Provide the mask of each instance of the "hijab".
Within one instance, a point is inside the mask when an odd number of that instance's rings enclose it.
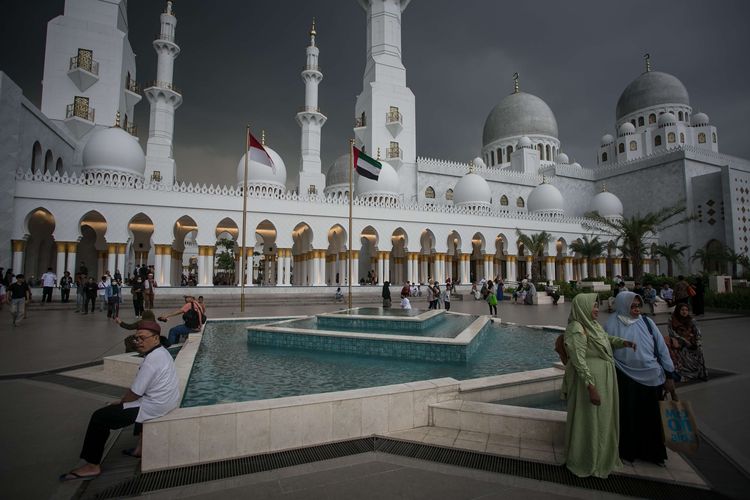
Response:
[[[692,316],[688,314],[686,317],[681,316],[679,312],[682,307],[687,307],[687,304],[677,304],[672,314],[670,321],[670,325],[673,331],[678,335],[691,343],[695,341],[694,323]]]
[[[611,359],[611,350],[606,333],[598,321],[593,318],[592,313],[594,304],[598,301],[598,295],[595,293],[582,293],[575,296],[571,305],[571,310],[568,322],[568,329],[575,328],[575,323],[579,324],[583,327],[584,333],[591,343],[592,341],[599,351],[606,353],[606,358]]]
[[[390,291],[389,287],[390,283],[389,281],[385,281],[383,284],[382,295],[381,293],[382,298],[387,299],[391,299]]]

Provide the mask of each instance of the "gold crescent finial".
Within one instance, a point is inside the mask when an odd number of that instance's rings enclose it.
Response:
[[[121,116],[119,111],[116,112],[115,123],[114,127],[121,128],[120,117]]]
[[[265,131],[263,128],[261,138],[261,143],[264,147],[265,145]]]
[[[469,161],[468,166],[469,167],[468,170],[469,173],[474,173],[475,169],[475,165],[472,158],[472,160]]]
[[[605,182],[602,182],[602,185],[601,192],[606,192],[607,190]]]
[[[514,84],[514,93],[519,93],[520,88],[519,83],[519,73],[517,72],[515,72],[513,76]]]
[[[646,68],[646,72],[650,72],[651,70],[650,55],[651,54],[647,53],[642,57],[644,57]]]
[[[315,17],[312,18],[312,23],[310,31],[310,36],[313,37],[317,35]]]

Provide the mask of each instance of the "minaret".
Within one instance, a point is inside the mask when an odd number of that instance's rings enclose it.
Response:
[[[363,89],[357,98],[355,109],[355,124],[354,131],[357,145],[373,152],[380,148],[385,151],[384,160],[393,166],[399,174],[402,195],[406,201],[416,200],[416,118],[414,93],[406,86],[406,71],[401,58],[401,16],[411,0],[357,0],[367,13],[367,57],[363,80]]]
[[[168,0],[165,12],[160,15],[161,27],[160,33],[153,44],[158,56],[157,71],[157,79],[145,88],[144,92],[149,101],[151,108],[150,112],[149,135],[146,151],[146,165],[145,176],[147,180],[169,184],[173,184],[176,178],[176,167],[173,155],[173,142],[174,116],[175,110],[182,104],[182,96],[180,91],[172,84],[174,60],[180,52],[180,48],[175,42],[175,30],[177,21],[172,10],[172,1]]]
[[[318,105],[318,86],[323,77],[321,70],[318,64],[319,50],[315,45],[316,30],[315,25],[315,20],[313,19],[310,35],[310,44],[306,49],[306,63],[301,73],[301,77],[305,84],[305,104],[296,115],[296,119],[301,128],[301,161],[299,179],[299,193],[322,194],[325,187],[325,176],[321,171],[321,159],[320,155],[321,137],[321,129],[328,118],[320,112]]]

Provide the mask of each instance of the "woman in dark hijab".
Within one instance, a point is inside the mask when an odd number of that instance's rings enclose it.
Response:
[[[689,380],[699,379],[704,381],[708,379],[702,347],[702,337],[696,323],[690,314],[687,304],[677,304],[668,324],[669,341],[668,345],[672,359],[681,378]]]
[[[389,281],[385,281],[383,285],[383,289],[381,295],[383,299],[383,307],[386,308],[390,308],[391,306],[391,296],[389,287],[390,283]]]

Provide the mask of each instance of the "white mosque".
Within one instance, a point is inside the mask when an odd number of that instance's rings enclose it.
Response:
[[[718,132],[705,113],[693,111],[686,87],[674,76],[647,68],[624,89],[617,103],[614,133],[603,135],[596,165],[571,164],[560,142],[555,114],[542,99],[515,88],[490,110],[484,124],[482,148],[471,164],[417,156],[415,96],[407,85],[401,54],[401,18],[410,0],[359,0],[367,19],[367,49],[362,89],[353,111],[355,145],[384,161],[378,181],[355,176],[352,271],[347,277],[349,156],[341,156],[324,172],[320,157],[322,128],[327,121],[318,104],[318,87],[323,78],[313,25],[302,76],[305,85],[304,104],[295,118],[301,130],[301,162],[298,179],[288,179],[284,159],[266,145],[276,171],[250,160],[247,223],[242,227],[244,157],[239,159],[235,186],[197,185],[179,176],[173,153],[173,123],[183,95],[173,81],[173,66],[180,52],[176,37],[177,19],[170,0],[161,16],[161,31],[152,44],[158,55],[157,80],[138,85],[135,58],[128,39],[127,0],[66,0],[64,13],[48,22],[41,109],[36,108],[5,73],[0,72],[0,173],[3,179],[0,201],[0,241],[10,242],[10,251],[0,252],[0,266],[37,277],[50,266],[59,272],[76,270],[83,261],[90,271],[119,270],[124,274],[145,263],[153,266],[160,286],[179,285],[182,271],[190,266],[200,286],[213,286],[219,278],[240,275],[217,265],[224,238],[239,242],[245,229],[255,277],[274,286],[312,286],[356,284],[368,274],[395,284],[450,278],[463,283],[499,275],[510,283],[527,274],[533,259],[518,241],[516,230],[530,234],[546,231],[554,237],[541,260],[547,279],[567,280],[630,274],[629,264],[613,244],[592,262],[568,249],[570,243],[593,233],[608,242],[612,237],[589,230],[584,214],[594,210],[609,218],[656,210],[683,198],[695,219],[654,236],[654,240],[682,243],[694,250],[722,244],[747,255],[750,208],[750,161],[720,153]],[[133,111],[144,95],[150,106],[149,134],[145,149],[134,136]],[[661,272],[659,260],[647,254],[645,272]]]

